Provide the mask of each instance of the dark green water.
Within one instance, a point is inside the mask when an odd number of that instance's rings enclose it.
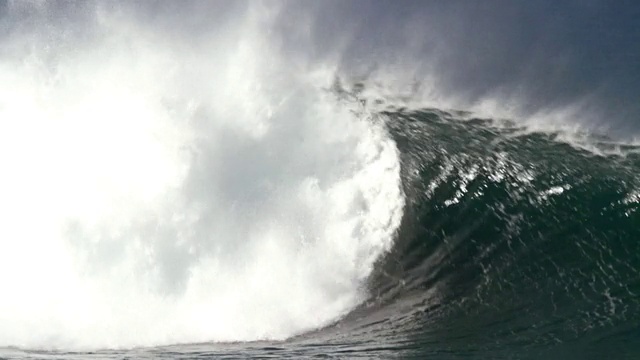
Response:
[[[436,358],[520,358],[561,359],[638,358],[640,354],[640,211],[640,156],[638,147],[618,145],[605,139],[585,139],[583,144],[589,151],[559,140],[560,133],[529,133],[510,124],[478,119],[458,121],[453,114],[432,110],[408,112],[388,112],[389,125],[402,153],[405,188],[409,204],[397,247],[376,283],[390,297],[389,306],[394,308],[406,298],[411,298],[408,324],[397,326],[409,333],[418,354]]]
[[[640,359],[640,147],[617,144],[604,138],[585,137],[581,147],[560,140],[561,133],[532,133],[508,123],[479,119],[460,120],[468,115],[431,110],[410,111],[394,110],[380,113],[400,149],[407,205],[394,250],[380,262],[370,282],[371,300],[332,326],[285,342],[271,343],[201,344],[136,350],[83,353],[28,352],[4,350],[0,357],[23,358],[245,358],[412,358],[439,359]]]

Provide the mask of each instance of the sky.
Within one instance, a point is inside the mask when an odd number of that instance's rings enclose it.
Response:
[[[165,36],[178,38],[187,43],[215,34],[217,30],[243,21],[252,8],[274,13],[267,31],[286,55],[303,59],[307,63],[337,62],[342,72],[352,76],[364,76],[384,66],[388,71],[420,81],[429,78],[440,94],[457,97],[461,107],[489,97],[506,102],[517,102],[521,114],[529,114],[579,103],[582,111],[576,121],[605,127],[613,133],[623,134],[640,129],[640,27],[637,20],[640,16],[640,5],[636,1],[572,0],[560,2],[548,0],[528,1],[489,0],[480,2],[462,1],[364,0],[342,1],[176,1],[158,0],[129,4],[119,1],[93,2],[62,1],[46,2],[23,2],[24,9],[35,4],[48,9],[34,16],[33,11],[15,12],[17,2],[0,1],[1,25],[8,37],[18,28],[41,27],[43,23],[66,27],[77,37],[90,32],[96,8],[127,9],[134,12],[137,19],[163,29]]]
[[[343,66],[349,67],[364,63],[392,61],[413,66],[436,77],[441,91],[474,100],[495,92],[520,98],[526,113],[583,100],[593,104],[592,110],[598,112],[599,118],[586,120],[608,125],[612,131],[640,128],[640,27],[637,20],[640,16],[640,4],[633,1],[512,1],[494,0],[478,2],[455,1],[380,1],[322,2],[313,9],[311,37],[312,51],[300,49],[321,56],[347,36],[349,45],[341,45]],[[292,11],[284,14],[282,23],[299,21],[296,12],[309,11],[307,2],[295,2]]]

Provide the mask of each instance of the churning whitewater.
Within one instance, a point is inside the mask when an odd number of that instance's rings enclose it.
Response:
[[[333,80],[331,69],[311,69],[281,56],[261,33],[265,13],[256,11],[243,22],[226,29],[225,37],[200,39],[189,44],[177,42],[118,14],[98,11],[96,21],[82,38],[63,29],[19,29],[3,40],[0,64],[0,83],[13,85],[0,88],[0,160],[3,172],[0,213],[5,222],[0,232],[0,345],[30,348],[115,348],[197,342],[281,339],[334,322],[366,298],[365,281],[378,257],[389,249],[402,215],[403,201],[398,153],[382,122],[342,101],[328,90]]]

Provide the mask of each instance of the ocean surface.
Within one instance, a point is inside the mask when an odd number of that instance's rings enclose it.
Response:
[[[527,359],[640,359],[640,145],[631,118],[602,118],[616,113],[602,108],[613,92],[573,99],[562,89],[565,103],[529,102],[494,90],[476,99],[444,80],[381,57],[370,66],[347,66],[329,55],[314,26],[298,28],[297,20],[328,10],[321,7],[297,14],[292,24],[284,20],[299,6],[285,2],[225,3],[190,2],[183,7],[160,2],[137,5],[86,2],[10,3],[0,3],[0,27],[10,35],[0,37],[0,331],[0,359],[234,359],[238,358]],[[628,116],[635,105],[621,101],[615,105]]]

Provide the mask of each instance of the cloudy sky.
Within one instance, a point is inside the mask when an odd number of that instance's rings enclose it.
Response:
[[[93,3],[69,1],[48,2],[15,2],[1,1],[2,25],[9,37],[17,28],[26,29],[54,24],[80,36],[90,32],[97,7],[135,13],[138,20],[163,29],[165,33],[187,42],[209,36],[226,27],[245,20],[251,9],[273,13],[267,32],[289,56],[303,58],[308,62],[338,61],[345,74],[360,75],[377,67],[391,64],[403,71],[410,67],[413,79],[435,78],[439,92],[464,99],[467,104],[497,92],[505,100],[516,98],[523,112],[533,112],[580,102],[583,108],[583,122],[606,126],[614,133],[640,128],[640,29],[637,20],[640,16],[640,6],[636,1],[572,0],[560,2],[548,0],[522,1],[493,0],[480,2],[462,1],[389,1],[385,0],[323,1],[266,1],[262,2],[222,1],[147,1],[133,5],[115,1]],[[40,8],[34,16],[33,4]]]
[[[491,0],[481,2],[459,1],[381,1],[323,2],[312,10],[313,16],[311,52],[320,55],[335,46],[340,46],[346,65],[379,61],[394,61],[430,69],[438,79],[442,91],[474,99],[495,91],[524,97],[526,110],[532,111],[582,100],[598,104],[592,109],[602,112],[603,118],[589,120],[606,123],[614,130],[640,127],[640,27],[637,20],[640,15],[640,5],[633,1],[520,1]],[[302,21],[295,13],[308,11],[309,3],[297,2],[294,10],[285,14],[281,23]],[[348,46],[338,43],[348,36]]]

